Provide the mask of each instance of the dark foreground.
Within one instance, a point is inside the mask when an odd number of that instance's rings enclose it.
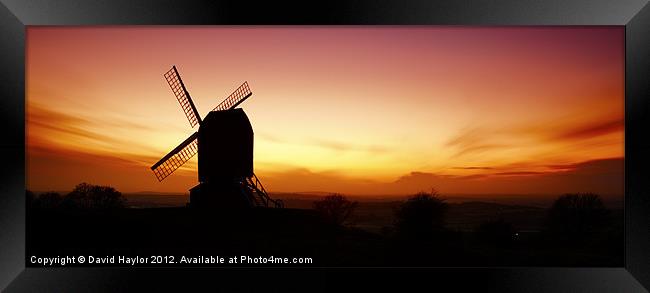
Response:
[[[32,257],[80,256],[109,257],[113,256],[142,257],[151,259],[146,266],[366,266],[584,266],[618,267],[623,265],[623,242],[622,225],[613,225],[599,234],[579,239],[559,238],[544,232],[522,233],[510,241],[487,241],[471,232],[454,229],[439,232],[428,239],[416,239],[400,237],[389,231],[375,233],[360,229],[335,227],[324,222],[311,210],[299,209],[261,209],[235,213],[198,211],[185,208],[153,208],[149,209],[122,209],[101,211],[52,209],[32,209],[28,211],[27,245],[26,266],[42,266],[31,262]],[[248,263],[228,264],[228,257],[264,257],[311,258],[311,262],[298,264]],[[182,257],[225,257],[226,264],[196,263],[178,263]],[[175,264],[151,264],[152,256],[173,256]],[[105,265],[130,266],[126,264],[114,263]]]

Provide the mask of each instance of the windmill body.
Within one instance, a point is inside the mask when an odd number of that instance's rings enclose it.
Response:
[[[190,207],[233,209],[257,207],[283,207],[282,201],[270,198],[257,177],[253,171],[253,147],[254,133],[249,119],[243,110],[236,107],[253,94],[246,81],[203,119],[199,115],[193,102],[174,65],[164,76],[186,115],[191,127],[199,125],[199,129],[150,168],[160,182],[179,168],[198,152],[198,178],[199,184],[190,190]]]
[[[252,126],[245,112],[241,108],[222,111],[212,111],[205,117],[198,131],[198,178],[199,182],[211,182],[222,181],[230,178],[249,177],[253,176],[253,142],[254,136]]]

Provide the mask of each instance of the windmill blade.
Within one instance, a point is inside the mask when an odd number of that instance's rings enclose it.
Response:
[[[247,81],[246,81],[239,87],[230,95],[216,107],[215,107],[213,111],[219,111],[232,109],[239,105],[245,100],[252,95],[252,93],[248,85]]]
[[[159,181],[161,181],[171,174],[196,154],[198,150],[198,132],[195,132],[183,142],[151,167],[151,169],[154,173]]]
[[[178,101],[187,117],[192,128],[197,124],[201,124],[201,119],[199,114],[177,70],[174,65],[169,71],[164,74],[165,78]]]

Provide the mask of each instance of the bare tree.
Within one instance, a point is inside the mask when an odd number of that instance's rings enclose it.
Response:
[[[333,194],[327,196],[320,200],[313,203],[313,208],[322,216],[329,222],[336,225],[343,225],[351,216],[359,203],[353,202],[349,200],[344,196],[340,194]]]
[[[80,183],[71,192],[66,195],[62,204],[68,207],[87,208],[120,208],[124,207],[126,201],[120,192],[109,186],[101,186],[84,183]]]

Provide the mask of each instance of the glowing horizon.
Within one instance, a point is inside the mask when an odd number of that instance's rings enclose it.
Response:
[[[111,185],[124,192],[144,191],[185,192],[196,184],[196,157],[160,184],[148,168],[194,132],[161,74],[176,65],[202,117],[245,80],[254,94],[240,106],[246,111],[255,132],[254,162],[256,173],[270,192],[326,191],[359,194],[379,194],[402,190],[406,193],[432,184],[448,193],[469,190],[480,193],[516,192],[536,186],[549,192],[582,190],[595,178],[611,178],[606,191],[622,190],[622,176],[613,162],[624,157],[624,30],[620,27],[338,27],[29,27],[27,31],[27,186],[33,190],[68,190],[81,181]],[[581,172],[595,168],[614,177],[590,177]],[[565,175],[574,180],[557,179]]]

